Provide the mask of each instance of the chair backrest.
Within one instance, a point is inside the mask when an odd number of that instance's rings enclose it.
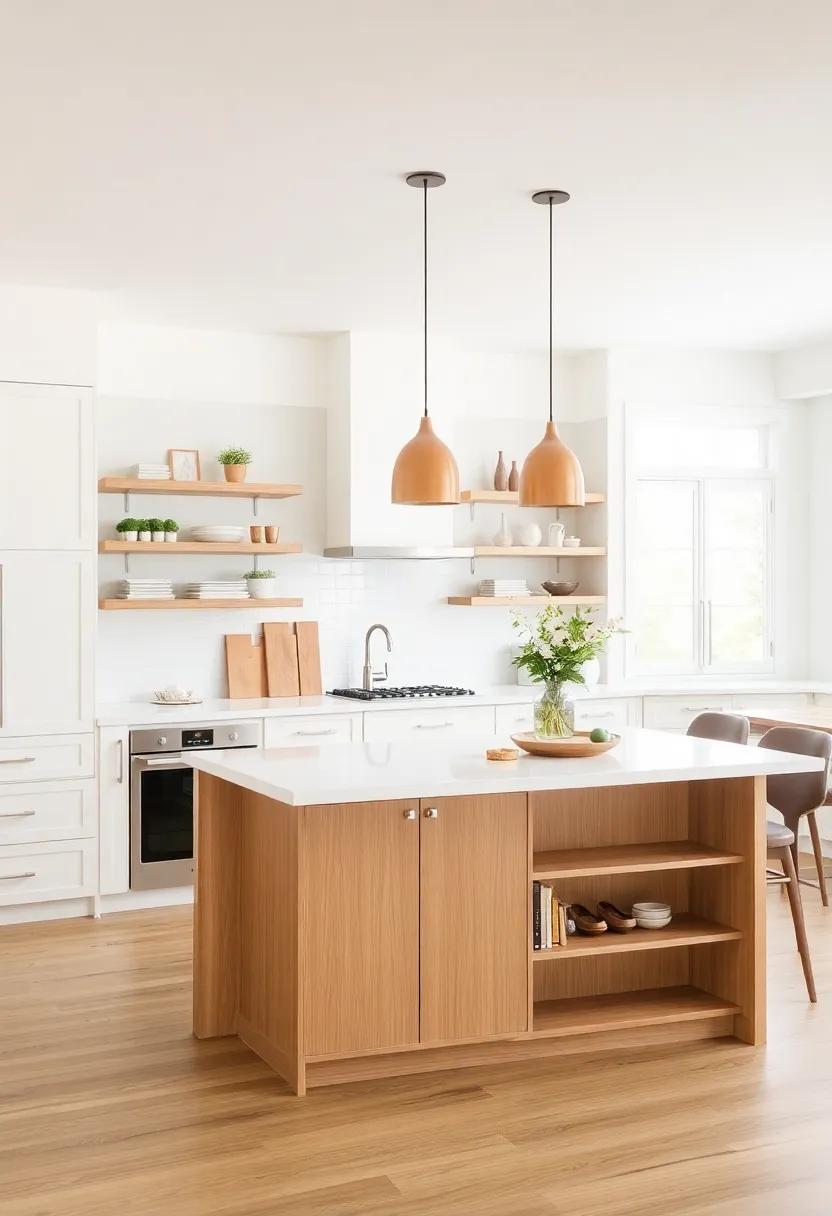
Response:
[[[826,795],[830,760],[832,753],[832,736],[824,732],[793,726],[772,727],[760,740],[758,746],[795,754],[820,757],[826,761],[822,771],[793,774],[770,775],[767,779],[767,801],[789,819],[815,809],[823,803]]]
[[[690,736],[740,744],[747,744],[749,735],[749,721],[744,716],[733,714],[711,711],[700,713],[690,724],[686,733]]]

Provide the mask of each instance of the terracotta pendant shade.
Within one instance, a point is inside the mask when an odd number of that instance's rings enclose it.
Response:
[[[575,454],[559,437],[556,425],[553,421],[548,421],[543,439],[527,456],[520,476],[519,489],[519,505],[524,506],[545,507],[585,506],[585,489],[582,468]]]
[[[430,417],[423,416],[417,433],[401,450],[394,465],[391,496],[393,503],[415,505],[457,505],[460,500],[458,468],[452,452],[434,432]]]

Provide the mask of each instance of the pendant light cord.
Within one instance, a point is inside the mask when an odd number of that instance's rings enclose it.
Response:
[[[554,359],[554,324],[553,301],[553,202],[550,195],[549,202],[549,421],[553,422],[553,381]]]
[[[428,188],[427,177],[423,181],[423,269],[424,291],[424,416],[428,417],[428,205],[427,200]]]

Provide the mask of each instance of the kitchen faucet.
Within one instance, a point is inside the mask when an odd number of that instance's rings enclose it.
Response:
[[[370,626],[365,636],[365,649],[363,673],[363,688],[368,691],[372,691],[375,681],[381,682],[388,679],[388,664],[385,660],[383,673],[373,671],[370,655],[370,643],[372,635],[378,629],[385,635],[388,653],[392,652],[392,643],[391,636],[387,628],[383,624],[377,623]]]

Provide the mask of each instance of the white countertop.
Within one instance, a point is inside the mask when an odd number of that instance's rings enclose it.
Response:
[[[411,708],[432,709],[474,705],[527,704],[538,699],[542,691],[539,686],[510,684],[489,687],[474,696],[363,701],[326,695],[316,696],[232,700],[227,698],[207,698],[197,706],[158,706],[146,700],[106,703],[98,706],[96,720],[98,726],[153,726],[163,723],[209,722],[236,719],[374,712]],[[576,690],[576,698],[598,699],[613,697],[637,697],[653,695],[729,695],[816,692],[831,692],[832,685],[808,681],[751,680],[744,682],[710,684],[680,681],[663,685],[649,684],[600,684]]]
[[[484,757],[487,746],[505,745],[506,740],[473,736],[453,740],[330,744],[325,746],[191,754],[182,756],[193,768],[293,806],[456,795],[586,788],[813,771],[824,767],[820,759],[636,728],[623,732],[620,746],[594,758],[564,760],[522,756],[517,762],[491,762]]]

